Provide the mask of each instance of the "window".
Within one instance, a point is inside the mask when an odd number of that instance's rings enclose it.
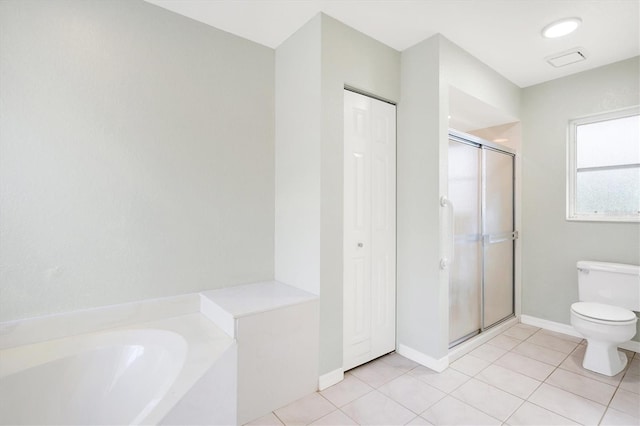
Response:
[[[573,120],[569,124],[568,159],[567,220],[636,222],[640,220],[640,106]]]

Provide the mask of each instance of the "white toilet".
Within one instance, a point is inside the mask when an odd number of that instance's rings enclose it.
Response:
[[[640,311],[640,266],[601,262],[577,261],[579,301],[571,305],[571,325],[587,339],[587,347],[583,362],[583,368],[609,376],[614,376],[624,369],[627,363],[627,356],[617,350],[618,345],[628,341],[636,334],[637,317],[633,311]]]

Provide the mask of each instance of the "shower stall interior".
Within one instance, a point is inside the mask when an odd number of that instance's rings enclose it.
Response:
[[[449,269],[450,273],[449,290],[449,340],[452,347],[513,316],[514,312],[514,252],[517,235],[514,218],[514,153],[508,149],[464,133],[449,131],[449,162],[448,173],[449,195],[445,206],[448,210],[449,231],[452,238]]]

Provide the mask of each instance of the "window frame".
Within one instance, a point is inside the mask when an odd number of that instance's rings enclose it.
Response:
[[[567,221],[615,222],[640,222],[640,213],[631,215],[624,215],[597,213],[576,213],[576,207],[577,185],[577,127],[586,124],[590,124],[617,119],[640,115],[640,105],[582,117],[570,120],[568,129],[567,146],[566,217]]]

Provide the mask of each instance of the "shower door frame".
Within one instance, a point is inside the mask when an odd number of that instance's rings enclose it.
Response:
[[[453,141],[471,146],[480,150],[481,154],[481,188],[480,192],[481,206],[479,211],[481,228],[480,241],[482,248],[480,262],[481,269],[480,290],[480,328],[465,335],[449,341],[449,350],[454,347],[512,318],[516,316],[516,242],[518,235],[516,228],[516,152],[509,148],[457,130],[449,129],[448,136],[448,142]],[[503,318],[487,326],[485,322],[485,245],[484,240],[489,234],[485,234],[486,228],[485,214],[486,202],[486,157],[484,153],[485,148],[511,157],[512,184],[511,189],[512,206],[511,210],[512,230],[512,236],[508,239],[512,240],[511,259],[512,266],[511,277],[512,292],[511,305],[511,313]],[[455,233],[451,238],[452,244],[455,244]],[[448,284],[451,285],[451,277]]]

